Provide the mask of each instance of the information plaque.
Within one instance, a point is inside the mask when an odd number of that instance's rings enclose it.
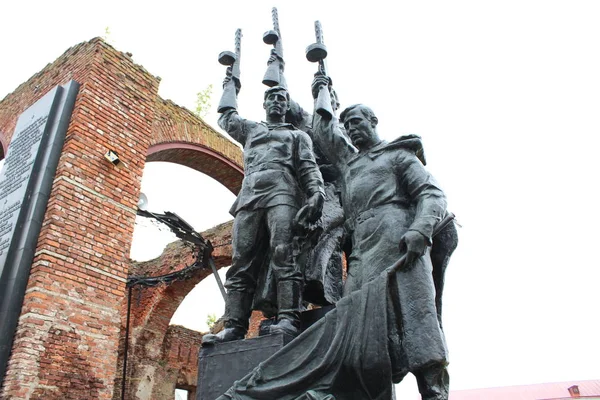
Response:
[[[38,238],[68,126],[79,87],[77,82],[71,81],[65,85],[55,87],[19,116],[6,156],[4,165],[0,174],[0,386],[5,374],[14,334],[20,313]]]

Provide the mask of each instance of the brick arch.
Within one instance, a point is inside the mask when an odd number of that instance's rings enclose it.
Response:
[[[235,144],[188,110],[177,105],[171,101],[157,98],[156,102],[155,115],[146,161],[162,161],[171,162],[186,166],[208,175],[223,185],[235,194],[239,192],[243,178],[243,156],[241,148]]]
[[[120,378],[121,367],[115,368],[120,315],[124,324],[127,299],[125,284],[130,264],[127,260],[131,243],[142,174],[145,161],[166,160],[189,166],[212,177],[236,194],[242,180],[242,153],[240,148],[189,111],[157,96],[160,79],[133,62],[131,54],[120,52],[98,38],[71,48],[0,101],[0,154],[5,155],[19,115],[55,86],[73,79],[81,84],[67,133],[31,268],[28,288],[25,292],[11,358],[1,391],[0,396],[22,398],[24,392],[64,386],[64,378],[60,372],[69,364],[76,373],[101,380],[92,382],[101,399],[118,398],[120,385],[114,385],[115,378]],[[167,307],[164,292],[151,297],[151,314],[134,320],[137,328],[159,323],[161,318],[169,322],[174,303]],[[48,347],[47,340],[55,343],[63,338],[51,327],[66,326],[73,345]],[[102,157],[109,148],[117,151],[125,166],[116,168]],[[76,384],[69,388],[67,397],[84,398],[89,385]],[[185,297],[187,287],[174,285],[170,289],[174,295]],[[139,329],[140,335],[150,335],[149,330]],[[171,261],[168,266],[186,265],[183,261],[178,264]],[[80,362],[82,357],[92,361],[88,364]],[[102,349],[103,357],[97,357],[98,349]],[[47,313],[48,306],[58,312]],[[68,298],[63,290],[69,288]]]
[[[169,142],[155,145],[150,147],[147,154],[147,162],[157,161],[170,162],[186,166],[209,176],[222,184],[233,193],[237,194],[240,190],[243,177],[243,168],[232,160],[225,157],[214,150],[194,143],[178,142]]]
[[[182,372],[187,378],[185,384],[193,383],[197,372],[197,360],[202,334],[183,328],[170,325],[171,318],[183,300],[196,285],[205,278],[214,279],[209,268],[196,271],[189,279],[140,290],[134,288],[131,307],[130,346],[128,353],[128,371],[127,398],[148,399],[169,397],[180,380]],[[183,269],[194,262],[195,256],[192,249],[179,240],[168,245],[159,258],[145,262],[133,263],[130,270],[133,275],[155,276]],[[231,220],[202,233],[203,237],[211,241],[214,247],[213,255],[217,269],[231,264]],[[120,398],[120,378],[116,382],[114,399]],[[122,372],[122,345],[118,369]]]
[[[204,278],[214,279],[209,269],[202,269],[186,280],[144,289],[140,293],[133,291],[130,349],[128,353],[128,371],[127,398],[148,399],[170,397],[183,372],[188,377],[197,375],[197,359],[201,338],[199,333],[185,334],[186,328],[170,326],[171,318],[189,292]],[[235,194],[239,192],[243,178],[243,153],[239,147],[188,110],[158,96],[155,101],[154,116],[145,162],[161,161],[175,163],[189,167],[213,178]],[[177,271],[193,263],[196,255],[180,241],[169,245],[159,258],[141,263],[132,263],[130,270],[131,275],[155,276]],[[215,246],[213,254],[218,269],[231,264],[231,222],[226,222],[201,234]],[[116,379],[114,398],[120,396],[120,378]],[[122,370],[122,345],[118,368]],[[192,350],[182,355],[181,348]],[[185,385],[191,384],[186,377]]]

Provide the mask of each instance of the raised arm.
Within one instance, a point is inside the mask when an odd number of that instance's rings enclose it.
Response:
[[[231,68],[228,68],[223,84],[224,89],[220,103],[219,110],[221,115],[218,121],[219,126],[224,130],[235,140],[243,146],[245,146],[248,135],[257,124],[256,122],[250,121],[240,117],[237,111],[237,94],[241,85],[238,78],[232,75]]]
[[[285,118],[286,122],[290,123],[300,130],[308,134],[312,137],[311,128],[312,130],[312,122],[313,118],[312,115],[305,110],[292,98],[290,100],[290,108],[286,114]]]
[[[218,121],[218,125],[229,134],[232,138],[238,142],[243,146],[245,146],[248,134],[251,130],[251,125],[256,124],[255,122],[248,121],[239,116],[237,110],[232,108],[224,112],[220,117]]]
[[[327,158],[332,163],[339,168],[343,164],[358,151],[350,142],[343,131],[343,127],[336,118],[326,119],[315,113],[313,117],[313,130],[312,139],[314,143]],[[322,86],[328,86],[330,81],[328,77],[317,74],[312,84],[312,89],[313,97],[317,96]]]
[[[332,164],[339,168],[347,163],[348,159],[358,152],[358,151],[350,142],[343,132],[341,127],[335,118],[328,121],[315,114],[313,125],[313,140],[315,144],[319,149],[327,158]]]
[[[241,87],[240,71],[241,53],[241,44],[242,34],[241,29],[237,29],[235,36],[235,53],[228,51],[222,52],[219,56],[219,62],[227,67],[226,72],[226,76],[223,82],[223,92],[218,107],[218,111],[221,115],[218,122],[219,126],[223,129],[235,140],[245,146],[246,141],[249,129],[248,123],[237,114],[237,96]]]

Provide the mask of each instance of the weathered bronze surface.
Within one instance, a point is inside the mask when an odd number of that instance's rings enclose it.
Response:
[[[225,111],[220,120],[220,126],[244,146],[246,173],[243,190],[232,209],[236,216],[234,227],[234,266],[227,280],[228,296],[226,315],[230,331],[209,338],[210,342],[238,339],[245,330],[246,311],[238,313],[232,309],[247,310],[254,296],[256,308],[273,311],[256,302],[257,286],[274,288],[279,321],[294,321],[300,292],[305,299],[317,304],[335,303],[336,308],[282,349],[234,384],[220,399],[344,399],[393,399],[393,384],[400,382],[409,372],[415,376],[423,399],[448,399],[449,388],[447,348],[442,327],[441,302],[445,270],[458,241],[451,214],[447,212],[445,195],[427,169],[421,138],[415,135],[403,136],[389,143],[380,139],[377,129],[379,120],[369,107],[359,104],[346,108],[337,119],[335,115],[338,103],[324,64],[326,54],[320,23],[315,23],[317,42],[307,48],[307,59],[320,64],[311,88],[316,104],[312,115],[290,100],[287,89],[278,85],[266,91],[264,102],[268,123],[258,123],[242,119],[235,109]],[[282,62],[277,71],[283,74],[282,55],[275,48],[268,65]],[[341,268],[342,249],[347,258],[347,279],[342,283]],[[264,286],[263,272],[275,276],[276,285]],[[281,43],[275,9],[274,22],[278,37],[273,43]],[[270,255],[270,265],[258,261],[266,254]]]

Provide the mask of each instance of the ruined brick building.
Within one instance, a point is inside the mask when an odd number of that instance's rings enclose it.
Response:
[[[0,158],[4,158],[19,115],[55,86],[75,79],[80,85],[39,236],[0,397],[4,399],[121,399],[124,339],[127,304],[126,280],[129,274],[159,275],[186,267],[194,261],[194,250],[180,242],[169,245],[160,258],[146,263],[133,263],[129,257],[143,170],[146,162],[164,161],[182,164],[212,177],[234,193],[238,192],[243,176],[241,150],[186,109],[158,96],[159,79],[132,61],[131,55],[119,52],[97,37],[73,47],[0,101]],[[171,317],[183,299],[196,284],[211,273],[202,268],[189,279],[136,292],[138,301],[132,303],[125,398],[136,399],[172,398],[176,386],[194,391],[197,371],[197,354],[202,334],[169,324]],[[214,254],[217,266],[230,265],[230,225],[224,224],[202,234],[218,245]],[[107,149],[115,150],[123,162],[116,167],[104,159]]]

